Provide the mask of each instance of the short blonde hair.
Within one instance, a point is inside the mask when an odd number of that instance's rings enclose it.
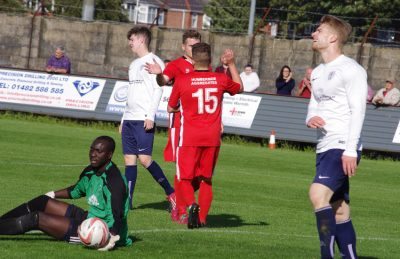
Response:
[[[326,24],[330,26],[337,34],[340,45],[343,46],[347,41],[352,30],[352,26],[347,22],[337,17],[330,15],[326,15],[321,18],[320,23],[321,24]]]

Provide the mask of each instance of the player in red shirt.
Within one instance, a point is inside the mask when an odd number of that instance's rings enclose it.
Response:
[[[182,120],[181,121],[179,145],[177,152],[177,176],[181,194],[186,206],[189,206],[188,228],[196,228],[206,224],[206,219],[212,200],[212,177],[218,155],[221,142],[220,138],[221,130],[223,93],[228,93],[234,95],[243,91],[242,83],[238,72],[234,62],[233,50],[225,50],[223,57],[227,63],[232,74],[232,80],[224,74],[209,71],[209,67],[211,60],[211,50],[210,45],[203,43],[197,43],[192,47],[195,72],[177,77],[168,103],[168,112],[174,112],[181,111]],[[198,199],[198,203],[196,203],[192,182],[197,180],[200,182]]]
[[[146,64],[145,69],[150,73],[157,74],[157,83],[161,86],[163,86],[174,81],[177,76],[193,72],[192,47],[195,44],[201,42],[201,34],[194,30],[187,30],[182,36],[182,49],[184,54],[180,57],[168,63],[163,72],[158,63],[156,62]],[[170,114],[169,120],[168,141],[164,150],[164,160],[168,162],[176,162],[176,150],[178,145],[179,139],[180,116],[180,112]],[[171,218],[175,221],[186,224],[187,219],[185,218],[186,208],[179,194],[179,188],[177,179],[175,175],[174,186],[176,197],[176,207],[178,208],[171,211]]]

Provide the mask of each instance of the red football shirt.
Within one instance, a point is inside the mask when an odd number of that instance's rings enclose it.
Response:
[[[233,81],[224,74],[206,71],[195,71],[191,73],[177,77],[168,103],[169,107],[176,107],[180,104],[182,120],[180,131],[180,137],[179,146],[220,146],[222,107],[223,94],[226,92],[231,95],[238,94],[241,85]]]
[[[172,61],[168,63],[163,72],[163,74],[169,77],[170,81],[175,79],[177,76],[189,73],[194,71],[193,64],[188,61],[184,56],[181,57]],[[169,120],[169,127],[172,128],[179,128],[180,126],[180,112],[178,112],[170,115]]]

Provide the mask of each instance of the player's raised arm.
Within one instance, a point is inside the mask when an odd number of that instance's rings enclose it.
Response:
[[[235,82],[240,84],[240,89],[239,93],[243,92],[243,84],[236,66],[234,58],[234,54],[233,50],[229,49],[226,49],[223,54],[221,58],[223,62],[225,62],[228,66],[232,76],[232,80]]]
[[[157,75],[156,76],[156,79],[157,83],[159,86],[163,86],[167,84],[169,82],[170,78],[162,73],[163,71],[161,66],[157,63],[155,59],[153,59],[154,63],[146,63],[145,65],[145,69],[148,73]]]

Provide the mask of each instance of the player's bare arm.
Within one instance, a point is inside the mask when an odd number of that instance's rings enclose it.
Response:
[[[148,73],[152,74],[156,74],[156,79],[157,83],[159,86],[163,86],[167,84],[169,81],[169,77],[165,75],[162,74],[162,69],[160,65],[160,64],[157,63],[155,59],[153,59],[153,62],[155,63],[146,63],[145,65],[145,69]]]
[[[146,71],[151,74],[155,74],[157,75],[162,73],[162,69],[160,65],[160,64],[157,63],[155,59],[153,59],[153,63],[150,63],[146,62],[145,67],[144,65]]]
[[[308,121],[307,126],[307,127],[312,128],[321,128],[325,125],[325,121],[320,117],[319,116],[315,116],[313,117]]]
[[[234,54],[233,50],[229,49],[226,49],[223,54],[222,56],[222,60],[227,64],[231,73],[232,79],[235,82],[240,84],[240,89],[239,93],[243,92],[243,84],[238,71],[236,65],[235,66]]]

